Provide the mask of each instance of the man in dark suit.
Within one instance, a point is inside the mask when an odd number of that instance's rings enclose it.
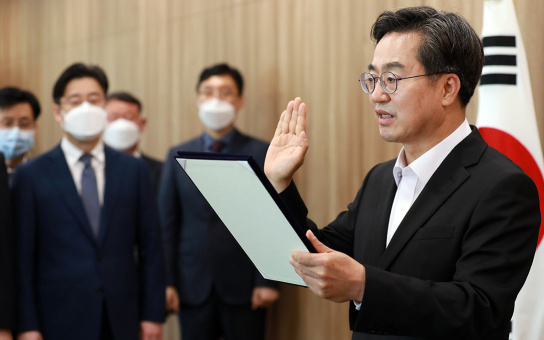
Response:
[[[161,324],[164,319],[164,271],[156,205],[152,197],[146,167],[140,160],[104,146],[101,140],[101,134],[107,122],[104,107],[108,84],[106,76],[100,67],[77,63],[70,66],[61,74],[54,87],[53,92],[55,118],[64,130],[64,136],[58,146],[20,167],[14,176],[13,199],[18,238],[19,320],[19,339],[137,339],[161,339]]]
[[[377,165],[368,173],[354,201],[332,223],[320,230],[306,218],[307,210],[292,181],[293,173],[301,166],[308,147],[305,130],[306,108],[299,98],[289,104],[280,121],[266,158],[265,171],[274,186],[291,208],[300,223],[309,227],[307,236],[319,253],[293,252],[290,262],[312,291],[319,296],[337,302],[350,301],[350,323],[354,339],[507,339],[515,299],[528,274],[537,244],[540,216],[537,187],[521,169],[499,152],[487,146],[475,127],[470,127],[465,118],[465,109],[479,80],[483,63],[483,47],[477,34],[463,18],[451,12],[439,12],[427,6],[382,12],[373,27],[372,34],[377,44],[369,71],[361,75],[361,84],[373,104],[382,138],[389,142],[401,143],[403,147],[397,159]]]
[[[7,340],[12,339],[12,332],[15,328],[15,270],[14,241],[15,239],[12,224],[8,185],[8,181],[6,167],[4,163],[4,155],[0,151],[0,274],[0,340]]]
[[[252,155],[259,164],[263,165],[268,144],[239,132],[235,127],[235,118],[243,103],[243,82],[241,74],[235,69],[225,64],[218,64],[202,70],[197,86],[199,115],[205,127],[205,132],[197,138],[171,148],[166,159],[159,191],[159,208],[166,254],[167,274],[167,304],[170,310],[179,312],[183,340],[206,339],[263,339],[265,327],[265,308],[271,305],[279,296],[275,284],[264,279],[218,217],[174,159],[177,151],[217,152],[245,154]]]
[[[33,146],[37,120],[41,111],[40,105],[36,97],[31,92],[14,87],[5,87],[0,90],[0,152],[4,153],[8,175],[8,181],[10,185],[12,178],[17,166],[28,161],[28,152]]]
[[[146,165],[148,170],[153,191],[156,195],[162,170],[163,163],[143,153],[139,148],[139,140],[147,125],[147,118],[142,115],[142,105],[140,100],[128,92],[118,91],[108,95],[106,99],[106,104],[105,108],[108,115],[108,125],[105,130],[103,137],[105,144],[117,150],[125,152],[143,160]]]

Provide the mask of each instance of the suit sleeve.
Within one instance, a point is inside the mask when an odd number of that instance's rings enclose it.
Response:
[[[144,163],[139,161],[139,183],[140,193],[139,198],[140,202],[139,213],[139,234],[140,280],[142,287],[141,291],[142,311],[141,320],[145,321],[164,322],[165,314],[165,289],[164,268],[161,235],[157,213],[157,206],[151,191],[148,174]]]
[[[0,276],[0,329],[15,329],[15,305],[16,301],[15,296],[15,251],[14,247],[15,239],[11,213],[11,209],[9,197],[7,174],[3,155],[0,153],[0,273],[2,273]]]
[[[315,223],[311,219],[307,218],[308,210],[296,187],[294,181],[279,195],[287,205],[297,221],[301,226],[305,226],[314,233],[319,240],[329,247],[353,257],[353,243],[355,223],[357,216],[356,212],[367,180],[365,179],[363,186],[359,191],[354,201],[349,205],[347,210],[340,213],[334,221],[327,228],[319,229]]]
[[[18,321],[17,330],[20,332],[39,330],[39,324],[36,301],[36,286],[35,282],[36,266],[37,220],[34,194],[32,178],[24,166],[20,166],[14,176],[12,192],[17,241],[17,260],[16,264],[18,284]]]
[[[259,164],[260,168],[264,170],[264,163],[266,155],[268,148],[269,144],[258,140],[256,140],[255,145],[255,150],[251,153],[254,157],[256,162]],[[278,288],[278,283],[275,281],[265,279],[259,271],[255,267],[255,272],[254,285],[257,287],[261,287]]]
[[[178,166],[175,162],[173,149],[169,151],[164,164],[159,186],[158,199],[159,211],[159,215],[163,239],[163,245],[165,257],[166,277],[166,284],[169,286],[177,286],[176,274],[177,270],[176,253],[180,225],[181,223],[181,215],[179,199],[177,190],[175,172]]]

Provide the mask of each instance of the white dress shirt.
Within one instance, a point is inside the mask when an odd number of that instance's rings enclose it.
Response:
[[[84,164],[79,160],[84,153],[84,152],[73,144],[65,137],[63,137],[60,145],[63,152],[74,181],[74,183],[79,194],[81,197],[81,181]],[[105,160],[104,145],[101,140],[90,152],[92,156],[91,163],[95,173],[98,189],[99,202],[102,206],[103,201],[105,182]]]
[[[394,178],[398,187],[393,203],[389,221],[386,245],[387,246],[408,211],[436,170],[457,144],[459,143],[471,133],[471,129],[466,119],[463,123],[451,134],[431,149],[415,160],[409,165],[406,164],[405,150],[402,148],[398,156],[393,171]]]

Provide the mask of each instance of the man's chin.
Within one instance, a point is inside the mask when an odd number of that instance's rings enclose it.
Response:
[[[102,133],[90,135],[85,135],[83,134],[79,135],[66,132],[66,137],[73,142],[86,143],[92,143],[98,141],[100,138]]]
[[[391,129],[383,127],[380,126],[380,130],[379,130],[381,138],[385,141],[388,142],[397,142],[396,138],[393,134],[391,130]]]

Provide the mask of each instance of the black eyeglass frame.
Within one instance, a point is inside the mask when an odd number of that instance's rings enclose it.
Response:
[[[383,73],[378,77],[368,72],[365,72],[361,74],[359,81],[362,88],[364,92],[368,94],[372,94],[376,87],[376,82],[380,79],[381,86],[384,91],[389,94],[395,93],[398,88],[398,81],[406,79],[416,78],[419,77],[450,73],[451,72],[442,71],[419,75],[404,77],[399,77],[391,72],[388,71]],[[390,92],[386,89],[384,85],[383,78],[384,74],[388,74],[392,75],[395,80],[395,86],[394,90]],[[370,76],[374,83],[373,89],[370,91],[367,87],[365,90],[365,80],[366,74]]]

